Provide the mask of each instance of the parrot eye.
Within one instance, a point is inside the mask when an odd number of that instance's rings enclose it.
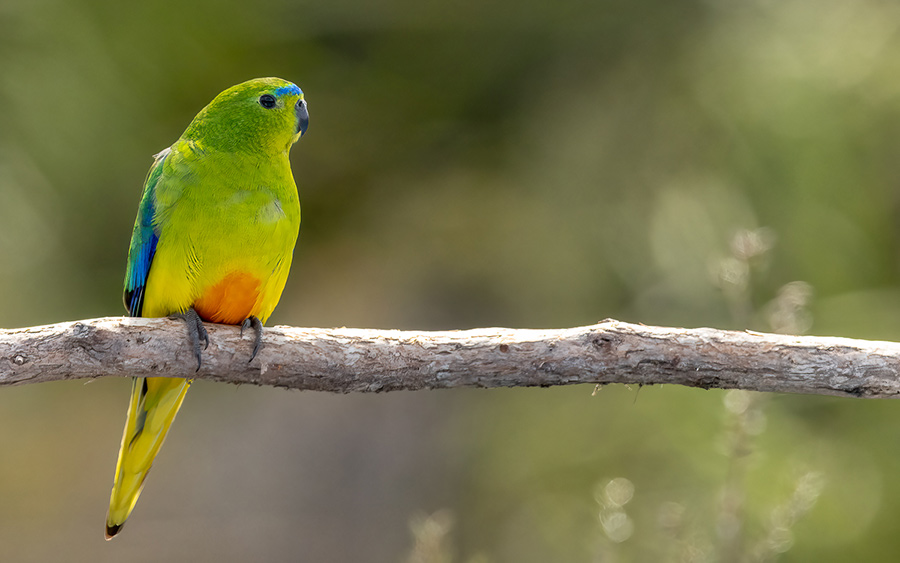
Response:
[[[269,94],[264,94],[259,98],[259,102],[261,106],[267,109],[270,109],[276,106],[276,99],[273,95]]]

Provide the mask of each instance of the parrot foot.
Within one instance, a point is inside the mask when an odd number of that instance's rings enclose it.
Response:
[[[202,364],[201,351],[201,341],[206,342],[202,349],[208,348],[209,344],[209,340],[208,333],[203,324],[203,321],[192,306],[184,313],[174,314],[169,318],[179,318],[185,321],[188,331],[188,336],[193,349],[194,354],[197,360],[197,370],[198,372]]]
[[[255,332],[255,340],[252,353],[248,363],[255,358],[262,345],[262,341],[263,323],[255,316],[251,316],[244,320],[241,326],[241,338],[246,328],[252,328]]]

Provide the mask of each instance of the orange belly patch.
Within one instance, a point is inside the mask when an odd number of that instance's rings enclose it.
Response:
[[[253,309],[258,300],[261,282],[257,277],[244,272],[232,272],[221,281],[205,291],[194,303],[194,308],[202,319],[211,322],[230,324],[240,324],[253,313]]]

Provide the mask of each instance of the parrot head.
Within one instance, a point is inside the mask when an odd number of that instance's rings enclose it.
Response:
[[[309,117],[303,91],[293,83],[277,78],[258,78],[236,85],[222,92],[196,116],[182,136],[186,140],[197,142],[202,146],[230,152],[248,151],[274,154],[285,152],[307,131]]]

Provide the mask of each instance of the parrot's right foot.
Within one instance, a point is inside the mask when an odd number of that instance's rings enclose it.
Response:
[[[203,324],[203,321],[192,306],[184,313],[174,314],[169,318],[179,318],[185,321],[188,331],[188,336],[197,360],[197,370],[198,372],[202,364],[201,351],[201,341],[206,342],[202,349],[208,348],[209,344],[209,340],[208,333]]]

